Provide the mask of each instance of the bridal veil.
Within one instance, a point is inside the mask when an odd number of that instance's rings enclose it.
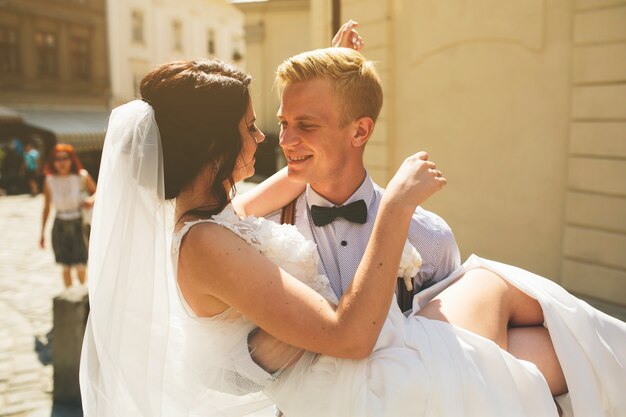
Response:
[[[164,177],[162,147],[153,109],[147,102],[136,100],[116,108],[111,114],[104,145],[91,233],[89,268],[89,284],[90,314],[86,330],[81,360],[80,379],[84,414],[88,417],[132,416],[159,417],[227,415],[232,416],[247,415],[270,404],[264,395],[225,394],[214,389],[227,384],[219,362],[212,367],[204,367],[203,376],[196,373],[185,356],[188,347],[201,349],[210,364],[215,334],[201,334],[205,329],[197,321],[185,317],[175,303],[177,295],[169,257],[174,203],[164,200]],[[189,403],[197,403],[200,396],[205,407],[200,415],[190,408]]]

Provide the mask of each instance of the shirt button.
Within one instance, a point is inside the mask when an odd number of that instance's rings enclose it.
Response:
[[[345,247],[348,244],[347,241],[343,240],[341,241],[341,245]]]

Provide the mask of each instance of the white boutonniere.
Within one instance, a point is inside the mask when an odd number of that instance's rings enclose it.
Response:
[[[419,253],[409,241],[407,240],[404,247],[398,270],[398,277],[403,279],[406,288],[409,292],[413,290],[413,278],[417,273],[422,263],[422,259]]]

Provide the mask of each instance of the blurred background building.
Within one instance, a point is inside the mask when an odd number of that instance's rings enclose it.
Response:
[[[133,0],[0,0],[0,144],[10,156],[31,141],[40,149],[42,162],[54,143],[69,143],[74,145],[87,169],[96,179],[108,116],[111,109],[138,96],[138,84],[145,73],[158,64],[176,59],[188,59],[211,56],[240,65],[244,64],[245,44],[243,36],[243,14],[226,0]],[[23,191],[23,187],[8,184],[9,191]],[[4,178],[16,178],[17,173],[5,172]],[[13,163],[7,171],[16,171]]]
[[[158,64],[175,60],[214,57],[243,66],[245,49],[242,13],[225,0],[107,0],[108,8],[108,38],[110,63],[111,107],[115,107],[134,98],[139,96],[139,84],[144,75]]]
[[[605,309],[626,307],[626,0],[477,0],[457,1],[425,0],[126,0],[0,0],[0,140],[7,140],[16,134],[16,125],[28,126],[30,134],[75,144],[84,152],[100,150],[109,109],[137,96],[138,81],[152,66],[170,60],[214,56],[245,68],[253,77],[253,97],[260,126],[269,136],[261,151],[259,172],[267,174],[275,170],[278,96],[272,85],[275,67],[284,59],[301,51],[326,46],[339,24],[349,18],[357,20],[366,43],[365,56],[375,61],[383,80],[385,105],[373,136],[366,148],[366,163],[373,178],[384,186],[407,155],[426,149],[450,179],[447,188],[425,205],[446,219],[455,232],[464,258],[472,253],[524,267],[551,278],[575,293],[606,303]]]
[[[0,140],[5,147],[8,141],[27,143],[32,140],[44,155],[56,141],[73,143],[82,154],[85,164],[94,171],[99,164],[98,151],[102,143],[102,136],[108,114],[109,84],[109,72],[106,45],[106,0],[6,0],[0,2],[0,104],[12,118],[0,118]]]

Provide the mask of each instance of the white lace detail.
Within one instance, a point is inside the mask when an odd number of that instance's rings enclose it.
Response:
[[[210,219],[214,223],[222,226],[232,231],[258,250],[261,250],[261,246],[262,244],[257,231],[257,227],[254,222],[256,219],[252,217],[245,219],[240,219],[234,211],[232,206],[228,205],[222,212]]]
[[[199,223],[214,223],[226,228],[239,236],[275,264],[317,292],[332,303],[337,304],[338,300],[331,287],[327,276],[317,274],[319,257],[315,243],[304,238],[299,232],[295,226],[286,224],[282,225],[262,218],[249,217],[241,220],[236,214],[231,206],[227,206],[222,212],[209,219],[204,219],[188,222],[172,237],[172,252],[175,266],[176,264],[181,241],[190,228]]]

